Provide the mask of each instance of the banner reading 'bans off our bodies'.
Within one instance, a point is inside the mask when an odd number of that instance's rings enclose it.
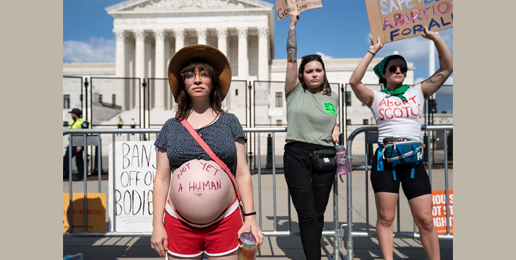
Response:
[[[369,21],[372,36],[374,43],[379,36],[382,43],[386,43],[421,35],[424,31],[423,26],[426,26],[429,30],[436,31],[447,29],[453,27],[453,0],[365,0]]]

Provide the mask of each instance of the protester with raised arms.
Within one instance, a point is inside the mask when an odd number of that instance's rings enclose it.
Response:
[[[231,79],[231,70],[229,62],[225,55],[216,48],[206,45],[189,45],[178,51],[169,62],[168,75],[169,84],[177,106],[175,118],[169,119],[163,126],[155,144],[158,148],[158,161],[153,193],[153,207],[154,211],[151,247],[157,251],[162,258],[168,254],[168,259],[201,259],[203,251],[210,259],[237,260],[239,244],[238,239],[240,234],[251,230],[260,247],[264,236],[255,218],[253,195],[253,188],[244,150],[246,138],[240,123],[235,115],[224,112],[221,108],[221,103],[229,90]],[[213,151],[215,157],[203,147],[204,143]],[[241,198],[243,209],[239,207]]]
[[[337,118],[338,98],[337,94],[332,92],[325,73],[324,64],[320,55],[313,54],[302,57],[298,73],[297,62],[297,51],[296,26],[299,16],[299,12],[290,12],[290,27],[287,39],[287,63],[285,87],[287,106],[287,131],[284,158],[284,175],[298,216],[302,245],[307,260],[321,260],[321,240],[324,223],[324,214],[335,177],[336,171],[335,163],[324,166],[324,162],[319,161],[324,167],[320,167],[313,154],[324,153],[327,159],[335,156],[335,150],[333,142],[338,142],[340,133],[336,124]]]
[[[406,77],[407,63],[401,55],[391,55],[386,57],[374,67],[374,71],[384,88],[381,92],[368,89],[362,81],[367,68],[375,55],[383,46],[379,37],[375,44],[371,36],[371,45],[368,51],[351,76],[350,83],[353,91],[358,99],[370,108],[374,115],[378,126],[378,138],[379,148],[375,153],[371,173],[371,180],[375,195],[377,214],[376,232],[384,259],[393,259],[393,224],[398,197],[400,181],[408,201],[413,218],[418,228],[423,246],[429,259],[440,259],[438,235],[433,223],[432,212],[432,200],[430,180],[423,164],[419,162],[423,159],[418,157],[416,162],[403,164],[402,160],[389,159],[386,148],[393,147],[392,142],[402,145],[401,141],[416,143],[420,144],[422,119],[422,111],[425,100],[434,94],[443,84],[453,71],[453,64],[451,52],[438,32],[429,31],[425,26],[423,37],[433,41],[439,54],[440,68],[428,79],[411,87],[403,83]],[[423,149],[421,144],[418,148]]]

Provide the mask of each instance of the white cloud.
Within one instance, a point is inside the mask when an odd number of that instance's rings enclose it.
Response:
[[[323,61],[329,59],[333,59],[333,56],[329,56],[324,54],[325,53],[319,52],[314,53],[320,55]]]
[[[116,44],[115,39],[105,40],[102,36],[101,38],[91,37],[88,42],[76,41],[71,40],[63,42],[63,61],[66,62],[115,62]]]

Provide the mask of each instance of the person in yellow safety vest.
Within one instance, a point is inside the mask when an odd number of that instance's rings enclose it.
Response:
[[[119,114],[118,119],[118,123],[117,121],[118,127],[118,129],[121,129],[123,125],[123,120]],[[118,132],[117,135],[120,135]]]
[[[84,177],[84,171],[83,150],[83,146],[72,146],[72,157],[75,157],[78,174],[74,179],[74,181],[81,181]],[[69,112],[71,116],[74,121],[69,129],[80,129],[89,128],[89,122],[81,117],[82,112],[79,108],[74,108]],[[69,152],[70,150],[69,145],[66,148],[66,152],[63,158],[63,179],[68,178],[69,174],[69,169],[70,165],[69,158]]]

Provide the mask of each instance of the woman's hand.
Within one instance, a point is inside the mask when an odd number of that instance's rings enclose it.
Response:
[[[166,254],[168,247],[168,237],[165,229],[163,225],[158,225],[153,228],[153,231],[151,237],[151,248],[155,250],[160,256],[161,258],[165,258],[167,253]]]
[[[297,20],[299,20],[300,14],[298,11],[294,11],[289,14],[290,16],[290,26],[291,26],[295,27],[297,23]]]
[[[422,37],[426,38],[427,39],[431,40],[435,42],[439,37],[440,39],[440,34],[437,32],[431,31],[425,26],[423,26],[424,30]]]
[[[369,47],[369,51],[373,52],[375,55],[383,46],[383,44],[381,42],[380,37],[377,38],[377,42],[375,43],[373,43],[372,35],[371,37],[370,35],[371,46]]]
[[[336,124],[333,130],[331,135],[332,139],[332,140],[334,143],[338,143],[339,142],[340,132],[337,125]]]
[[[263,241],[264,235],[256,220],[255,216],[245,216],[243,225],[238,232],[238,236],[240,239],[240,235],[243,233],[249,232],[250,228],[251,228],[252,233],[256,240],[258,248],[262,245]]]

